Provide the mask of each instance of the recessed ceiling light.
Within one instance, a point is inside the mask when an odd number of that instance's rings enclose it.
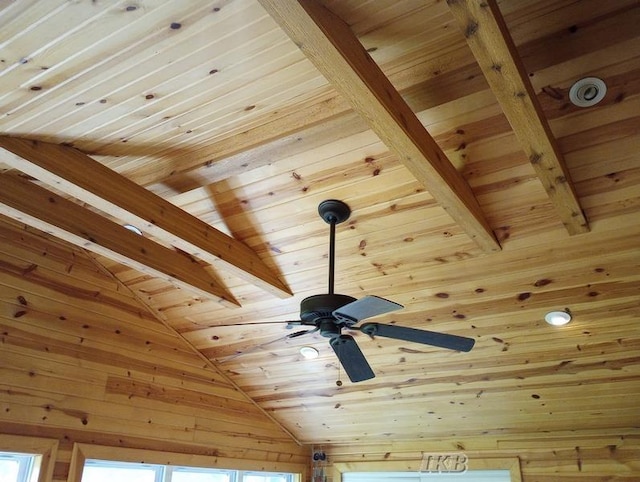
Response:
[[[570,89],[569,94],[569,98],[574,105],[581,107],[590,107],[600,102],[604,97],[607,91],[606,84],[601,79],[594,77],[588,77],[578,80]]]
[[[318,358],[319,354],[318,350],[310,346],[304,346],[299,349],[300,354],[306,359],[313,359]]]
[[[130,224],[126,224],[122,226],[138,235],[142,235],[143,234],[141,230],[135,226]]]
[[[572,317],[568,310],[563,311],[554,311],[548,312],[545,316],[545,321],[550,324],[554,326],[561,326],[565,325],[571,321]]]

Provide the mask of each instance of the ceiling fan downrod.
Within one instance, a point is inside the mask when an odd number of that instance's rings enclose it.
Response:
[[[300,307],[300,317],[303,324],[318,326],[321,335],[327,338],[334,338],[340,336],[342,324],[338,322],[333,314],[335,310],[355,301],[356,299],[350,296],[334,293],[334,287],[335,279],[334,275],[335,269],[335,227],[349,218],[351,211],[347,204],[338,200],[330,199],[320,203],[318,211],[323,220],[330,226],[329,261],[328,286],[328,292],[324,294],[313,295],[302,300]]]
[[[323,220],[330,225],[329,254],[328,292],[328,294],[334,294],[335,274],[335,241],[336,225],[345,221],[350,217],[351,211],[348,205],[340,200],[331,199],[321,202],[318,208],[318,212]]]

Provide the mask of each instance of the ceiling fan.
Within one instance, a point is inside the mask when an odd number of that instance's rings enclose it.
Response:
[[[328,293],[310,296],[302,300],[300,307],[300,320],[287,322],[290,327],[296,325],[311,326],[315,328],[289,334],[284,338],[292,338],[316,332],[329,339],[329,343],[351,381],[358,382],[374,378],[374,373],[352,335],[342,333],[343,329],[358,330],[372,337],[378,336],[429,345],[466,352],[470,351],[476,341],[471,338],[388,324],[370,322],[357,326],[353,326],[361,321],[375,316],[402,309],[402,305],[377,296],[366,296],[360,299],[334,292],[335,251],[335,237],[336,225],[346,221],[351,213],[349,206],[342,201],[330,199],[320,203],[318,211],[322,219],[330,225],[329,262]]]

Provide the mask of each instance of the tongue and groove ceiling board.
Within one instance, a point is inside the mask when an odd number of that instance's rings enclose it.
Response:
[[[637,433],[637,395],[640,389],[640,156],[640,6],[636,0],[598,1],[328,0],[317,1],[267,0],[82,2],[21,0],[0,6],[0,213],[91,251],[94,258],[300,441],[316,444],[473,437],[534,438],[544,433]],[[328,225],[317,216],[317,205],[324,199],[343,199],[353,210],[351,218],[337,227],[336,292],[358,297],[373,294],[404,304],[406,308],[375,320],[475,338],[476,347],[465,354],[353,333],[377,378],[351,385],[326,340],[317,334],[289,339],[283,320],[298,320],[300,300],[327,291]],[[571,105],[567,94],[574,81],[590,75],[605,80],[608,91],[602,102],[590,109]],[[554,329],[542,321],[546,311],[567,308],[575,315],[568,326]],[[318,360],[303,361],[297,349],[307,343],[321,351]],[[142,239],[121,227],[133,223],[143,230]],[[203,247],[202,236],[216,239]]]

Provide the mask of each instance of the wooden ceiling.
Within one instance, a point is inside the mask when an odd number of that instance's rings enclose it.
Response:
[[[522,437],[637,429],[640,368],[640,6],[639,1],[465,0],[268,0],[67,2],[5,1],[0,11],[0,195],[2,215],[88,250],[108,271],[300,441],[314,444],[493,436]],[[337,228],[336,291],[358,298],[372,293],[405,305],[405,309],[375,320],[475,338],[475,349],[463,353],[353,333],[377,377],[357,384],[348,381],[326,339],[315,334],[287,340],[286,320],[298,320],[301,299],[327,290],[328,228],[316,208],[325,199],[343,199],[353,215]],[[607,94],[597,106],[581,109],[568,101],[571,84],[586,76],[606,81]],[[542,320],[546,311],[569,309],[575,319],[565,327],[553,328]],[[319,349],[319,359],[304,361],[297,350],[305,344]],[[123,224],[138,226],[143,237],[128,231]]]

